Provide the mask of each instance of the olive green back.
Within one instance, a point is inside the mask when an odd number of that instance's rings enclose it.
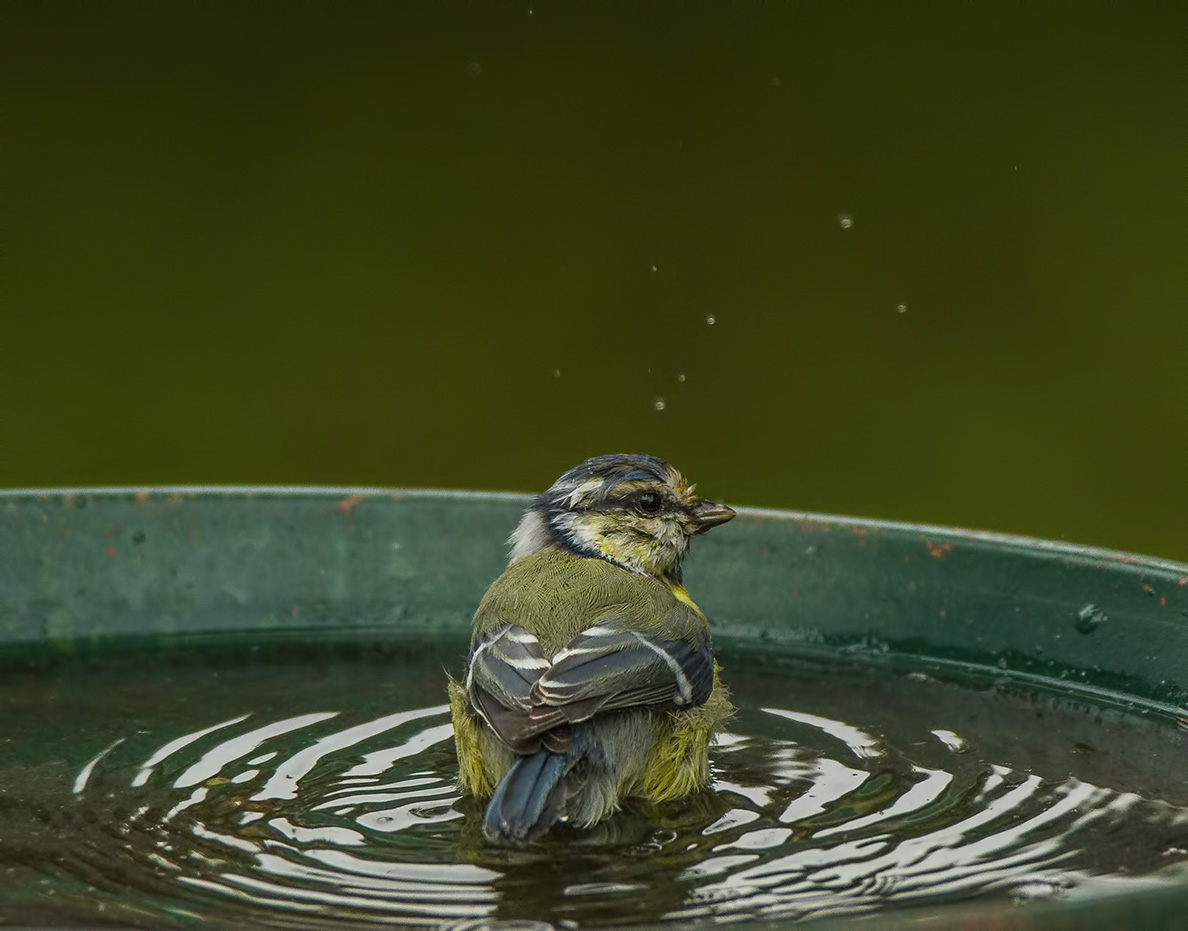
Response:
[[[632,629],[659,634],[667,639],[688,638],[699,642],[706,634],[705,624],[693,609],[681,603],[667,586],[657,580],[625,570],[602,559],[584,558],[552,548],[515,561],[486,592],[475,616],[475,634],[490,632],[510,623],[520,625],[535,635],[547,653],[554,653],[587,628],[617,617]]]

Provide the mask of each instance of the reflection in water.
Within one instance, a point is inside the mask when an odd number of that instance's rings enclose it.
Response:
[[[493,848],[481,842],[476,821],[481,804],[459,795],[446,705],[434,705],[360,721],[347,712],[318,711],[263,722],[247,712],[168,740],[145,756],[130,758],[122,737],[80,767],[72,785],[78,816],[50,868],[108,892],[113,906],[127,888],[137,890],[140,905],[119,915],[126,924],[200,920],[310,927],[318,924],[455,922],[477,928],[483,919],[547,918],[552,923],[792,917],[863,912],[890,905],[944,901],[997,892],[1022,900],[1059,895],[1093,883],[1101,863],[1084,852],[1109,847],[1113,871],[1151,872],[1147,863],[1124,861],[1135,825],[1174,836],[1188,828],[1188,810],[1090,784],[978,761],[966,737],[949,730],[918,727],[906,749],[851,723],[779,707],[744,708],[716,750],[714,791],[664,806],[636,806],[588,832],[561,828],[527,849]]]

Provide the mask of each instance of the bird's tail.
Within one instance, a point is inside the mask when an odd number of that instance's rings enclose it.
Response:
[[[483,827],[484,834],[490,839],[518,843],[528,840],[548,829],[557,819],[565,799],[565,788],[563,779],[573,762],[569,754],[559,754],[543,749],[531,755],[518,758],[497,787],[486,810]]]

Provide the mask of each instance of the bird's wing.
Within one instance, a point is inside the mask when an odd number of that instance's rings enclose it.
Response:
[[[713,663],[712,651],[708,638],[700,645],[685,639],[667,639],[632,629],[618,629],[612,624],[603,623],[583,631],[565,648],[554,656],[551,664],[530,690],[533,713],[539,716],[547,709],[567,709],[566,718],[571,721],[581,720],[597,711],[607,711],[638,705],[663,705],[679,708],[692,708],[704,702],[712,689]],[[596,703],[588,710],[582,706]]]
[[[509,625],[492,634],[481,637],[472,655],[467,676],[467,691],[474,708],[505,744],[519,752],[532,752],[540,742],[538,736],[522,734],[530,720],[532,687],[550,666],[534,636],[519,626]]]
[[[509,625],[492,634],[481,638],[472,656],[467,685],[475,684],[481,687],[505,707],[511,709],[530,710],[530,689],[550,667],[550,662],[543,654],[537,638],[523,628],[516,625]]]
[[[542,739],[551,746],[568,744],[568,725],[592,718],[596,713],[633,707],[693,708],[707,700],[713,688],[713,655],[708,637],[702,644],[683,639],[667,639],[632,629],[620,629],[611,618],[582,632],[550,660],[545,659],[534,636],[514,624],[483,640],[472,657],[467,687],[474,706],[505,744],[518,752],[534,751]]]

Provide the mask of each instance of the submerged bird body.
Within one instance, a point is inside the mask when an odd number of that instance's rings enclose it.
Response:
[[[732,708],[717,676],[706,619],[682,587],[680,568],[690,537],[734,516],[732,509],[698,498],[679,472],[655,457],[618,455],[593,458],[565,474],[529,508],[514,535],[510,566],[490,587],[476,611],[470,661],[464,683],[451,683],[451,704],[463,786],[478,796],[491,796],[483,831],[492,839],[522,843],[562,818],[582,827],[609,816],[628,796],[660,801],[683,796],[709,783],[708,744]]]

